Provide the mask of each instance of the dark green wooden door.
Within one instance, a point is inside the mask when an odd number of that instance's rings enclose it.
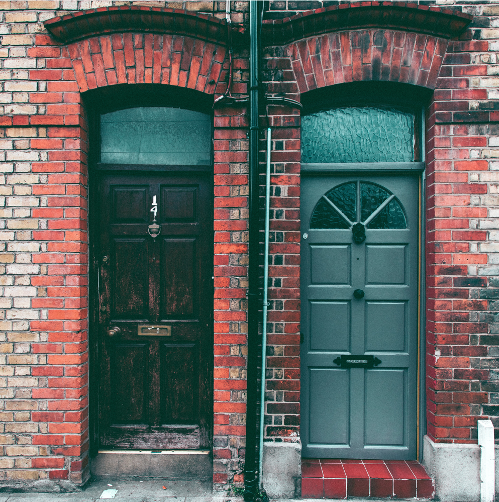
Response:
[[[416,457],[417,433],[418,298],[418,181],[417,176],[371,175],[365,176],[303,176],[302,192],[302,329],[304,338],[301,350],[302,370],[302,433],[303,455],[307,457],[385,459],[412,459]]]

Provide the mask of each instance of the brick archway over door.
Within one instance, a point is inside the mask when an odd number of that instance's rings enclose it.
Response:
[[[81,92],[100,87],[119,84],[139,84],[146,83],[165,84],[192,89],[209,94],[214,94],[219,81],[227,48],[209,42],[185,36],[163,35],[135,33],[120,34],[104,35],[73,43],[67,47],[77,83]]]
[[[287,53],[291,60],[292,67],[299,92],[302,93],[336,84],[359,81],[386,81],[412,84],[434,89],[439,72],[449,41],[435,36],[390,30],[371,29],[334,33],[293,43],[287,47]]]

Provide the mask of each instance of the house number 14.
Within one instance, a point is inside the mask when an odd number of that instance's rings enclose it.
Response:
[[[153,223],[148,226],[148,231],[149,235],[153,238],[154,241],[161,231],[161,227],[157,224],[156,220],[157,210],[158,212],[157,196],[155,195],[154,194],[153,198],[151,210],[150,210],[153,214]]]
[[[157,201],[157,197],[155,194],[153,197],[151,212],[152,212],[154,216],[153,220],[156,221],[156,217],[158,209]]]

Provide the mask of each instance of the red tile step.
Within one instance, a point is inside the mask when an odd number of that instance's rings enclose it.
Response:
[[[302,498],[345,499],[351,497],[362,497],[406,499],[406,498],[433,499],[434,495],[434,488],[433,481],[419,462],[415,461],[352,460],[348,459],[302,459]]]

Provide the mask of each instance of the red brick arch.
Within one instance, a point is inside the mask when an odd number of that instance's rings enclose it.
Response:
[[[68,50],[80,92],[110,85],[144,83],[167,84],[196,90],[209,94],[215,94],[221,76],[226,50],[223,46],[187,36],[163,35],[148,33],[118,33],[120,34],[103,35],[69,44]]]
[[[383,81],[407,83],[434,89],[447,46],[448,40],[434,36],[387,29],[367,29],[332,33],[297,41],[287,46],[287,53],[291,60],[292,68],[299,92],[303,93],[314,89],[336,84],[357,81]]]

